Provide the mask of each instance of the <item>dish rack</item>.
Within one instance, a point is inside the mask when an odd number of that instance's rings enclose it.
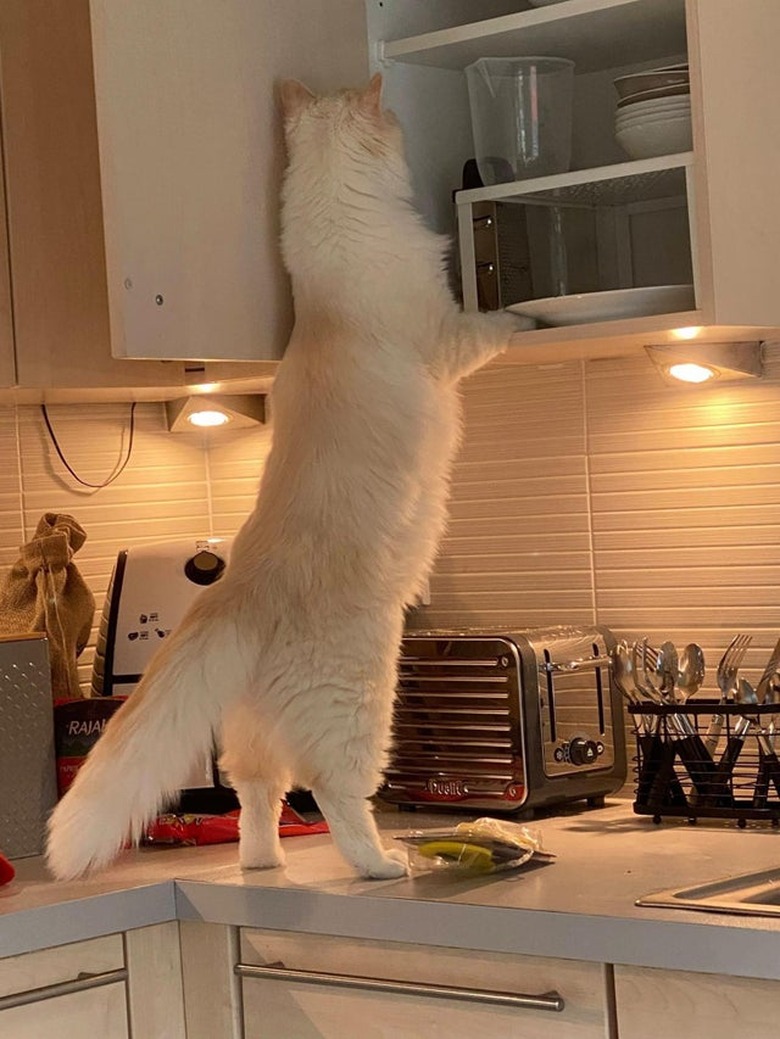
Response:
[[[750,820],[769,821],[773,827],[780,826],[780,761],[775,749],[771,723],[778,710],[777,705],[743,705],[702,698],[679,705],[644,702],[627,705],[628,712],[633,716],[637,753],[635,760],[636,779],[634,813],[652,816],[655,823],[660,823],[664,817],[683,817],[693,824],[700,818],[735,819],[741,828]]]

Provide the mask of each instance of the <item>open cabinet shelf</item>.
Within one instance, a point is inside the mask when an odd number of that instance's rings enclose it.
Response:
[[[395,40],[384,40],[379,47],[379,59],[461,70],[482,56],[511,57],[551,54],[572,59],[582,73],[617,65],[615,41],[619,41],[619,61],[624,64],[652,59],[685,50],[685,0],[565,0],[558,4]]]
[[[424,15],[405,0],[369,1],[369,8],[382,7],[373,24],[374,63],[386,75],[387,99],[409,131],[408,148],[415,189],[426,218],[441,232],[452,235],[457,221],[457,257],[466,309],[494,309],[517,302],[650,287],[693,286],[688,301],[674,300],[681,312],[654,314],[637,306],[629,317],[518,332],[507,360],[545,364],[572,358],[620,356],[641,350],[645,344],[670,342],[674,328],[699,326],[701,341],[780,338],[780,297],[773,282],[773,242],[780,233],[780,207],[774,206],[774,183],[780,170],[780,136],[766,131],[776,120],[773,100],[780,90],[780,73],[773,41],[780,30],[780,5],[774,0],[737,4],[724,0],[567,0],[534,9],[524,0],[485,0],[484,5],[430,0]],[[477,187],[465,178],[466,164],[475,154],[465,68],[480,58],[538,55],[567,58],[575,63],[571,171],[550,177]],[[691,151],[629,162],[615,135],[616,77],[687,61],[690,71]],[[510,299],[477,292],[475,270],[489,268],[474,241],[477,225],[496,237],[497,259],[509,269]],[[567,237],[562,271],[555,235]],[[477,6],[482,20],[468,21]]]
[[[621,204],[627,201],[643,201],[667,196],[671,190],[675,172],[693,166],[693,152],[685,152],[648,159],[637,160],[589,169],[459,191],[455,196],[456,205],[471,204],[477,202],[507,200],[527,196],[588,205]]]

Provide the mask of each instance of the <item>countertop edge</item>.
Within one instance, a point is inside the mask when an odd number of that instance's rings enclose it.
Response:
[[[252,928],[325,934],[358,939],[399,942],[494,952],[780,980],[780,962],[777,957],[778,931],[770,929],[736,928],[707,916],[707,922],[698,922],[699,912],[674,910],[680,920],[623,918],[593,914],[445,903],[440,901],[404,900],[261,888],[240,888],[189,878],[176,882],[176,918]],[[344,898],[351,900],[349,914],[345,913]]]
[[[160,923],[176,919],[175,880],[88,895],[83,898],[29,908],[1,918],[0,937],[0,959],[73,943]]]

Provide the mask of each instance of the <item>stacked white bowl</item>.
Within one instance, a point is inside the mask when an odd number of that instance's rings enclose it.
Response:
[[[667,66],[621,77],[613,81],[619,97],[615,121],[615,138],[630,157],[639,159],[687,151],[692,148],[689,71],[687,64]]]

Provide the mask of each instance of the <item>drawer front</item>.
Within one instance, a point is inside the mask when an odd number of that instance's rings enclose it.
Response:
[[[468,1035],[475,1039],[492,1039],[499,1034],[518,1039],[536,1039],[544,1033],[559,1039],[605,1039],[609,1035],[605,968],[598,964],[428,947],[401,943],[368,941],[284,932],[245,930],[241,938],[241,964],[269,968],[269,974],[246,972],[242,979],[246,1039],[308,1039],[315,1034],[322,1039],[393,1039],[417,1035],[437,1037]],[[563,1011],[536,1008],[523,997],[541,997],[540,1004],[553,1005],[553,989],[563,998]]]
[[[122,936],[116,934],[0,960],[0,998],[31,990],[74,980],[81,974],[99,974],[124,968],[124,958]]]
[[[683,1036],[687,1039],[776,1039],[780,1017],[780,985],[777,981],[616,965],[614,971],[619,1039],[656,1039],[658,1035]]]
[[[59,1039],[127,1039],[128,1034],[125,985],[119,983],[101,988],[79,992],[39,1002],[0,1011],[0,1035],[13,1039],[45,1039],[50,1036]]]

